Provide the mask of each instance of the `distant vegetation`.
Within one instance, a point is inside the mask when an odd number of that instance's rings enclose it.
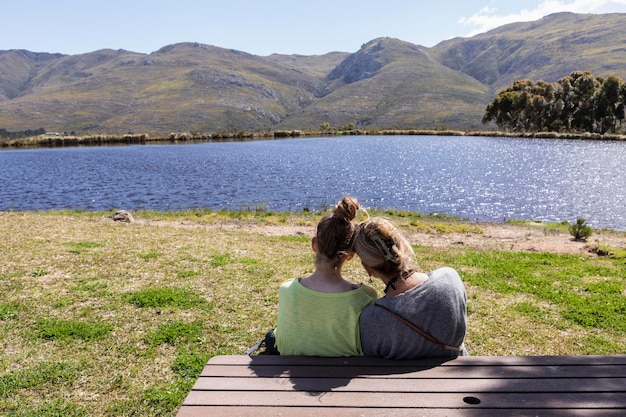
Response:
[[[100,135],[69,135],[65,133],[53,134],[46,133],[41,135],[14,139],[5,139],[0,136],[0,148],[30,148],[53,147],[100,146],[123,144],[129,145],[134,144],[162,143],[166,142],[174,144],[212,142],[243,141],[279,139],[301,137],[358,136],[369,135],[392,136],[402,135],[409,136],[425,135],[430,136],[481,136],[518,138],[573,139],[611,140],[626,141],[626,135],[617,133],[611,134],[560,132],[529,132],[460,130],[440,129],[356,129],[350,125],[333,128],[327,128],[326,123],[322,123],[322,127],[318,130],[305,130],[253,132],[241,130],[234,133],[220,132],[211,134],[194,132],[173,133],[165,136],[152,136],[148,134]]]
[[[528,132],[456,130],[443,129],[439,130],[423,129],[410,129],[406,130],[396,129],[381,130],[375,129],[358,129],[348,130],[345,126],[328,130],[251,132],[241,131],[235,134],[223,133],[206,134],[192,133],[173,133],[168,136],[151,136],[147,134],[105,135],[87,135],[81,136],[61,134],[55,135],[46,134],[30,137],[14,139],[6,139],[0,138],[0,148],[41,148],[64,147],[144,144],[165,142],[175,144],[214,142],[245,141],[278,139],[302,137],[359,136],[369,135],[392,136],[402,135],[409,136],[425,135],[430,136],[480,136],[517,138],[574,139],[609,140],[626,141],[626,135],[617,133],[613,134],[580,133],[536,132]]]
[[[15,139],[29,137],[37,135],[41,135],[46,133],[45,129],[41,128],[33,130],[29,129],[22,131],[14,131],[16,132],[8,131],[4,128],[0,128],[0,139]]]
[[[624,104],[626,100],[626,85],[623,79],[614,75],[604,77],[595,77],[588,71],[576,71],[552,84],[542,81],[520,80],[502,91],[497,96],[487,107],[482,123],[494,121],[500,128],[517,132],[537,132],[542,131],[567,132],[615,133],[622,130],[622,123],[625,117]]]

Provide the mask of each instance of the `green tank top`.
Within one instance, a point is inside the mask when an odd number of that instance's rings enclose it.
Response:
[[[358,322],[361,310],[375,302],[377,298],[376,290],[368,286],[364,285],[350,291],[338,293],[326,293],[312,290],[303,286],[297,278],[282,284],[279,289],[279,299],[278,320],[275,332],[277,348],[282,355],[324,356],[329,357],[362,356]]]

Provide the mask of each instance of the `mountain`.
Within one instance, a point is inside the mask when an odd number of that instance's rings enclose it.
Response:
[[[318,127],[321,121],[327,121],[333,126],[341,126],[351,122],[357,127],[377,126],[382,127],[410,128],[415,126],[450,125],[459,122],[476,125],[476,101],[486,103],[490,96],[486,87],[476,80],[462,73],[443,66],[431,58],[426,48],[390,38],[380,38],[367,43],[357,52],[348,56],[325,77],[319,99],[280,122],[279,127],[295,129],[305,126]]]
[[[259,131],[285,129],[318,129],[323,121],[336,128],[350,123],[363,128],[431,128],[484,129],[480,122],[486,106],[499,90],[519,79],[555,81],[577,70],[588,70],[599,76],[614,74],[626,79],[626,14],[583,15],[559,12],[534,22],[510,24],[473,37],[451,39],[429,48],[390,38],[379,38],[366,42],[356,53],[334,52],[319,56],[279,55],[260,56],[198,43],[181,43],[164,47],[150,55],[121,50],[102,50],[80,55],[37,53],[21,50],[0,51],[0,129],[11,131],[44,128],[48,131],[73,132],[78,134],[143,132],[158,135],[184,131],[205,132]]]
[[[589,70],[592,74],[605,76],[614,74],[626,79],[626,14],[619,13],[598,15],[569,13],[565,12],[550,15],[534,22],[509,24],[485,33],[467,39],[458,38],[440,43],[432,51],[434,58],[451,69],[462,72],[495,89],[499,90],[520,79],[543,80],[551,83],[578,70]]]
[[[317,68],[332,68],[340,62],[344,55],[339,54],[320,58],[309,65],[291,66],[279,64],[280,58],[269,59],[241,52],[201,44],[183,43],[165,47],[149,55],[125,51],[102,50],[82,55],[64,56],[37,65],[31,64],[29,76],[23,76],[20,91],[16,94],[12,75],[5,87],[4,74],[0,88],[8,98],[0,102],[0,125],[8,131],[25,125],[43,127],[47,130],[84,132],[97,131],[108,133],[144,132],[199,131],[270,128],[285,118],[288,113],[315,102],[321,76],[315,73]],[[14,61],[14,55],[24,55],[25,51],[10,51],[0,54],[0,67],[5,67],[4,62]],[[15,73],[21,73],[26,66],[22,65]]]

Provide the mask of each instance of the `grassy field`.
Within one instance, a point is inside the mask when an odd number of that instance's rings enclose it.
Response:
[[[278,227],[293,225],[310,226],[311,233],[321,213],[214,212],[201,210],[172,213],[138,212],[134,224],[114,222],[108,212],[0,212],[0,340],[2,352],[0,363],[0,414],[8,416],[174,416],[208,358],[220,354],[240,354],[259,340],[276,321],[278,284],[313,271],[309,234],[263,234],[258,226]],[[488,251],[461,245],[442,249],[414,246],[424,271],[448,264],[460,271],[468,293],[469,332],[465,343],[472,355],[618,354],[626,352],[626,257],[623,249],[611,248],[602,257],[535,252]],[[385,213],[404,227],[432,233],[481,233],[481,226],[409,213]],[[347,266],[346,274],[352,281],[369,282],[357,260]]]

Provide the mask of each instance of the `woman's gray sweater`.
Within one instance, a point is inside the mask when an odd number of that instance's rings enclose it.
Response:
[[[466,313],[466,293],[460,276],[453,268],[443,267],[431,272],[427,281],[395,297],[383,297],[376,302],[400,315],[442,343],[452,346],[462,346],[465,337],[467,324]],[[422,357],[450,357],[467,355],[465,348],[458,352],[447,350],[428,340],[403,323],[388,311],[373,305],[367,307],[362,311],[359,322],[362,348],[365,355],[393,359],[412,359]]]

